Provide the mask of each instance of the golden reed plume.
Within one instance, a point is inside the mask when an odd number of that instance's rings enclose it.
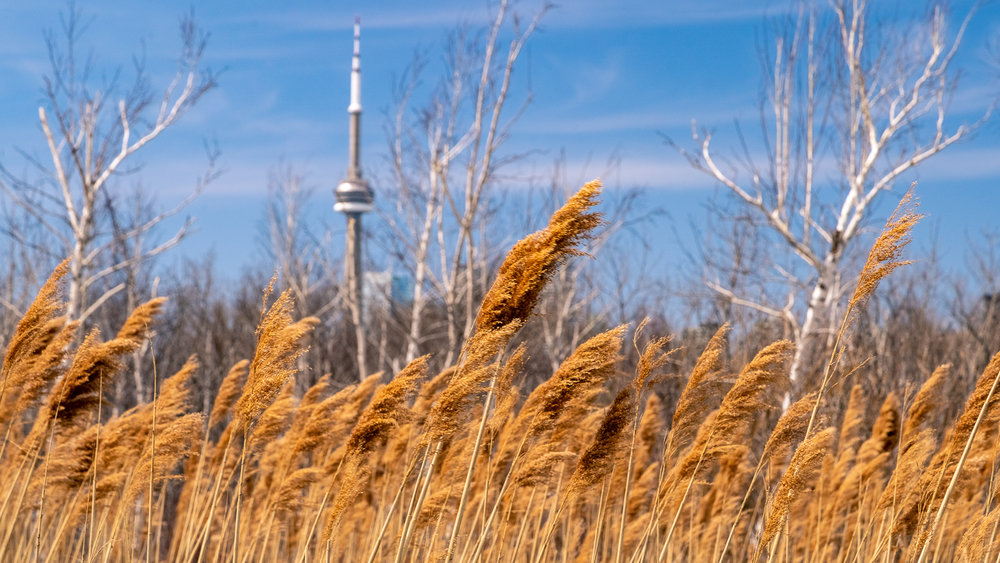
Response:
[[[842,339],[834,352],[861,364],[834,378],[835,362],[827,363],[828,387],[846,385],[842,393],[790,396],[787,368],[794,344],[781,340],[764,347],[745,365],[735,363],[761,335],[721,326],[697,358],[670,358],[667,337],[651,338],[596,314],[574,351],[551,371],[528,353],[540,328],[531,321],[545,285],[567,258],[581,254],[601,219],[594,209],[601,186],[593,181],[554,214],[546,228],[516,243],[503,263],[455,364],[429,378],[435,356],[417,358],[384,384],[379,373],[347,386],[326,374],[304,392],[295,385],[315,319],[294,320],[290,294],[265,292],[254,357],[216,373],[205,373],[195,357],[181,358],[168,378],[139,372],[156,383],[154,396],[124,412],[107,402],[134,351],[170,345],[170,334],[148,337],[164,301],[155,299],[137,308],[110,341],[92,329],[79,339],[80,324],[65,320],[60,292],[65,263],[45,283],[5,350],[0,391],[0,552],[10,561],[385,561],[616,561],[904,561],[994,560],[1000,547],[997,464],[1000,429],[1000,353],[987,364],[963,406],[950,399],[964,385],[978,352],[956,346],[956,363],[931,370],[937,357],[928,351],[922,387],[913,380],[873,386],[861,339]],[[885,276],[898,266],[916,216],[908,193],[874,246],[853,295],[844,295],[845,319],[855,318]],[[214,380],[212,393],[198,397],[208,416],[190,403]],[[888,356],[905,335],[888,334]]]

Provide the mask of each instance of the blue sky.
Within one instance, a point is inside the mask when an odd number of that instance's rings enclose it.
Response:
[[[206,163],[201,141],[214,138],[221,150],[223,174],[186,211],[198,217],[198,231],[173,254],[195,256],[214,250],[221,269],[232,272],[261,259],[256,244],[269,172],[283,162],[294,165],[317,191],[315,213],[341,225],[332,210],[332,189],[346,171],[347,98],[353,16],[361,15],[364,87],[363,158],[368,175],[377,178],[386,143],[383,126],[393,86],[418,48],[438,62],[445,34],[459,22],[485,23],[491,11],[486,1],[417,3],[398,1],[210,2],[195,6],[199,24],[211,34],[204,64],[223,71],[219,86],[176,126],[137,155],[144,168],[125,182],[139,182],[167,206],[189,195]],[[766,36],[767,17],[787,12],[790,2],[723,0],[638,1],[576,0],[551,10],[525,50],[514,96],[515,106],[530,85],[534,100],[513,130],[508,151],[535,151],[514,174],[527,186],[531,177],[546,179],[557,155],[564,151],[570,179],[583,181],[602,174],[610,188],[645,188],[650,204],[661,205],[686,232],[689,217],[702,218],[701,206],[718,188],[662,142],[661,133],[686,143],[692,118],[716,132],[715,145],[722,155],[737,148],[731,127],[735,118],[751,131],[756,127],[761,89],[758,43]],[[899,182],[904,187],[916,179],[923,212],[929,214],[918,235],[918,245],[957,245],[993,226],[1000,196],[1000,120],[993,120],[962,145],[954,146]],[[43,75],[48,70],[43,31],[57,27],[65,2],[45,0],[27,3],[0,0],[0,161],[15,172],[24,166],[18,150],[47,158],[37,120]],[[129,64],[131,54],[144,51],[154,89],[169,81],[178,47],[177,19],[188,8],[178,3],[78,1],[90,24],[83,42],[106,67]],[[964,70],[955,112],[977,108],[1000,94],[1000,69],[989,64],[986,46],[990,37],[1000,37],[1000,6],[994,3],[979,9],[957,60]],[[654,234],[665,237],[668,260],[677,241],[666,224]],[[970,2],[952,2],[953,14],[965,14]],[[606,164],[613,155],[621,164],[609,174]],[[529,13],[538,6],[522,1],[518,10]],[[961,263],[960,254],[949,253],[953,267]]]

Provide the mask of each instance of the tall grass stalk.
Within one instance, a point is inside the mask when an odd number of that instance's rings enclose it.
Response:
[[[155,352],[151,352],[153,381],[152,392],[152,423],[150,435],[150,441],[151,455],[155,460],[156,444],[157,412],[158,401],[156,400],[157,396],[158,374],[157,376],[156,365]],[[151,527],[153,522],[152,517],[154,477],[155,463],[151,463],[150,468],[149,483],[147,491],[147,528]],[[151,554],[151,529],[148,529],[146,536],[146,562],[149,563]],[[98,424],[100,421],[100,406],[98,412]],[[152,350],[152,342],[147,339],[150,343],[150,349]],[[97,468],[95,464],[95,476]],[[148,325],[146,329],[148,335]]]
[[[496,383],[495,375],[491,380],[488,392],[484,400],[481,419],[477,431],[466,473],[456,515],[454,520],[445,558],[445,563],[450,563],[454,555],[461,529],[462,520],[474,473],[476,462],[479,456],[479,451],[482,445],[482,439],[485,431]]]
[[[1000,382],[1000,371],[995,377],[978,415],[953,472],[950,482],[942,497],[939,507],[931,523],[928,535],[924,542],[917,561],[923,563],[928,555],[928,548],[934,539],[946,510],[951,495],[955,488],[963,467],[967,459],[978,431],[990,407],[994,395]]]

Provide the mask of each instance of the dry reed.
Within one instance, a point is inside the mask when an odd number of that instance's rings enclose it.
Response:
[[[945,420],[944,390],[954,384],[948,365],[936,368],[909,403],[888,392],[880,406],[858,385],[841,411],[823,392],[805,394],[777,415],[788,386],[787,364],[795,345],[781,340],[762,348],[748,364],[727,369],[727,325],[717,330],[696,362],[682,391],[660,377],[668,365],[668,338],[653,338],[640,350],[644,322],[633,335],[635,375],[620,382],[626,326],[608,327],[582,343],[537,388],[521,388],[530,360],[517,334],[530,321],[545,284],[569,257],[581,254],[601,219],[594,211],[600,184],[590,183],[554,214],[547,228],[516,243],[501,266],[456,364],[427,381],[428,357],[417,358],[385,385],[378,373],[340,390],[327,375],[298,397],[294,384],[315,318],[294,320],[290,295],[283,293],[268,307],[271,289],[265,291],[253,360],[238,362],[224,375],[207,418],[190,406],[192,381],[204,375],[193,357],[156,385],[155,397],[121,414],[107,410],[104,393],[122,372],[123,358],[147,342],[162,299],[138,307],[111,340],[92,330],[77,342],[80,325],[63,319],[60,289],[65,263],[46,282],[9,343],[0,372],[0,421],[5,427],[0,459],[0,550],[5,560],[168,561],[426,561],[611,561],[676,560],[739,561],[765,557],[772,561],[994,560],[1000,548],[997,465],[1000,436],[1000,353],[986,367],[957,419]],[[874,246],[844,315],[853,318],[895,266],[915,220],[908,193]],[[832,350],[823,388],[829,390],[843,349],[841,339]]]

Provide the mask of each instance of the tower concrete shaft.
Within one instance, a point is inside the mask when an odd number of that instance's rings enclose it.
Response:
[[[368,375],[366,357],[366,335],[364,319],[362,256],[361,244],[362,240],[362,215],[358,213],[348,213],[346,217],[347,221],[347,227],[345,249],[345,275],[351,297],[349,306],[354,327],[357,346],[356,353],[359,380],[363,380]]]

